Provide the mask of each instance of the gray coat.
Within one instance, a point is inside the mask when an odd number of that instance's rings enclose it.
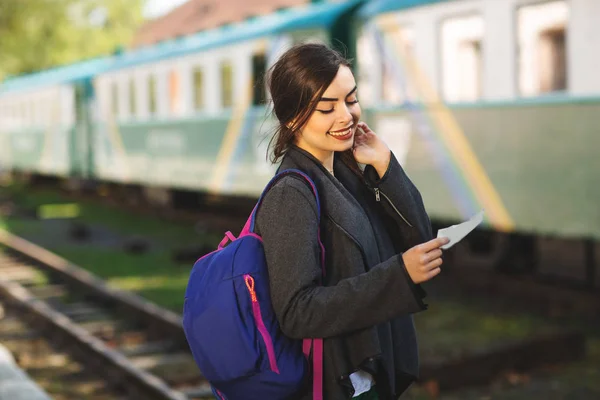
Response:
[[[321,204],[320,232],[326,255],[326,275],[321,286],[320,248],[316,237],[319,226],[316,201],[308,185],[302,180],[292,176],[283,177],[265,196],[256,218],[256,231],[262,236],[268,268],[273,308],[283,333],[292,338],[324,338],[324,393],[327,400],[350,399],[354,392],[348,376],[359,368],[370,372],[375,378],[380,399],[396,399],[418,376],[418,351],[414,326],[411,314],[426,309],[423,290],[412,282],[403,264],[401,252],[432,237],[431,226],[419,193],[393,155],[386,173],[381,180],[371,166],[366,167],[363,180],[354,174],[336,155],[334,163],[334,178],[310,153],[293,146],[285,155],[279,170],[294,168],[307,173],[316,184]],[[303,399],[311,399],[311,384],[307,383],[305,392],[298,395]]]

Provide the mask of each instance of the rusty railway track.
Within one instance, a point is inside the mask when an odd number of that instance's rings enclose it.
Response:
[[[113,386],[122,389],[129,397],[137,399],[183,400],[213,398],[210,388],[195,365],[184,335],[180,317],[174,313],[163,309],[133,294],[113,289],[90,273],[48,251],[0,229],[0,298],[5,306],[18,313],[45,336],[60,344],[77,360],[96,371]]]

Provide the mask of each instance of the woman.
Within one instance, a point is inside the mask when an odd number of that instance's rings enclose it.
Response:
[[[268,268],[273,308],[283,333],[292,338],[324,338],[324,398],[328,400],[363,398],[397,399],[418,376],[418,352],[415,331],[411,314],[426,309],[422,299],[425,293],[418,285],[436,276],[442,263],[440,246],[448,242],[445,238],[432,240],[431,226],[419,193],[385,143],[360,121],[361,111],[358,101],[356,83],[347,60],[326,46],[318,44],[302,44],[287,50],[270,70],[269,86],[279,127],[274,137],[273,162],[282,161],[279,170],[294,168],[307,173],[316,184],[321,202],[321,237],[326,257],[325,276],[322,286],[316,200],[307,184],[291,175],[281,179],[266,195],[256,218],[256,231],[262,236]],[[307,385],[305,393],[300,393],[298,398],[311,399],[311,386]],[[364,173],[358,164],[365,165]]]

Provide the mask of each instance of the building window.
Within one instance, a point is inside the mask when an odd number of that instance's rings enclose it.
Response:
[[[443,93],[444,99],[451,102],[476,101],[482,97],[483,62],[482,43],[484,32],[484,24],[482,16],[469,16],[457,17],[445,20],[442,24],[441,29]]]
[[[405,102],[415,100],[415,91],[414,86],[415,78],[412,74],[412,67],[415,63],[414,44],[415,46],[414,30],[410,27],[393,26],[386,26],[383,36],[384,53],[381,65],[382,70],[381,91],[382,98],[384,103],[395,104],[401,104]]]
[[[225,62],[221,64],[221,82],[222,104],[222,108],[227,108],[232,107],[233,103],[233,72],[231,64],[229,62]]]
[[[152,115],[156,114],[157,109],[156,94],[157,85],[156,84],[156,79],[152,74],[149,78],[148,85],[148,102],[149,100],[148,106],[149,114]]]
[[[266,68],[267,62],[265,54],[257,54],[252,57],[253,95],[252,105],[257,105],[266,104],[266,90],[264,78],[266,72]]]
[[[204,98],[203,87],[204,83],[203,71],[200,67],[196,67],[193,71],[193,100],[194,110],[198,111],[204,109]]]
[[[517,12],[518,30],[518,48],[519,90],[522,95],[529,96],[558,91],[563,91],[568,88],[567,71],[567,29],[569,14],[567,1],[561,0],[528,5],[520,7]]]
[[[131,117],[134,118],[136,114],[136,91],[135,78],[131,78],[129,82],[129,112]]]

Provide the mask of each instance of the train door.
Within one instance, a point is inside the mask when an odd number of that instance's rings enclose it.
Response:
[[[74,84],[74,105],[75,121],[72,133],[71,147],[72,176],[77,178],[88,179],[93,176],[93,123],[93,86],[91,80],[85,80]]]

